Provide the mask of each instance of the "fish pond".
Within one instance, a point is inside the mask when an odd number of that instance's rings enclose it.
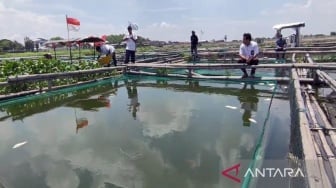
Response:
[[[122,77],[101,81],[94,83],[26,97],[0,103],[0,186],[20,188],[33,187],[39,188],[50,187],[89,188],[94,187],[121,188],[189,188],[241,187],[247,180],[242,171],[257,160],[284,160],[288,157],[290,141],[290,112],[286,86],[280,86],[272,82],[233,82],[174,79],[151,77],[122,76]],[[240,181],[225,176],[222,171],[239,163],[241,171],[237,176],[234,171],[229,173]],[[257,179],[246,182],[252,187],[260,187]],[[280,186],[285,187],[289,183],[285,181]]]

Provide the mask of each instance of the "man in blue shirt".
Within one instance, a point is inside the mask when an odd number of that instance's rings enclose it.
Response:
[[[277,52],[276,54],[276,58],[279,59],[279,55],[282,54],[282,58],[285,59],[285,53],[287,44],[285,39],[282,38],[282,34],[279,34],[279,37],[277,41],[276,42],[276,47],[275,51]]]

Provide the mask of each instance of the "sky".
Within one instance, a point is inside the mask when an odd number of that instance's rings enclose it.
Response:
[[[97,1],[84,0],[0,0],[0,39],[5,39],[15,40],[22,43],[25,36],[32,39],[41,38],[49,39],[57,36],[68,38],[65,16],[77,18],[81,23],[79,32],[69,31],[70,38],[75,38],[126,33],[126,28],[129,22],[136,23],[139,27],[135,34],[152,40],[173,41],[190,41],[191,30],[195,30],[200,40],[222,40],[226,34],[228,40],[240,40],[244,32],[250,32],[253,37],[273,37],[275,33],[273,26],[282,23],[305,22],[306,26],[301,30],[301,34],[328,34],[332,31],[336,31],[336,10],[336,0],[205,0],[201,1],[197,0],[122,0],[118,1],[112,0],[103,0]],[[294,33],[293,29],[287,29],[282,31],[284,36]]]

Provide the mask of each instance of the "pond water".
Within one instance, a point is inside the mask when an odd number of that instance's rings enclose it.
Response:
[[[3,187],[86,187],[173,188],[184,188],[241,187],[240,183],[235,182],[222,175],[223,170],[242,161],[251,161],[261,134],[265,130],[265,135],[262,140],[263,158],[274,160],[287,158],[290,136],[290,126],[289,103],[286,92],[272,83],[242,83],[206,81],[162,79],[151,77],[122,77],[83,86],[23,98],[6,102],[0,103],[0,181]],[[268,121],[266,121],[268,114],[272,96],[274,92]]]

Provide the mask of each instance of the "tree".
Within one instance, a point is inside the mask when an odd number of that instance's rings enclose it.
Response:
[[[29,37],[25,37],[24,40],[25,50],[28,51],[34,51],[34,43]]]
[[[336,36],[336,32],[330,32],[331,37],[332,36]]]
[[[61,37],[57,36],[58,37],[53,37],[49,39],[51,40],[65,40]]]
[[[120,44],[123,40],[124,35],[123,34],[120,34],[116,35],[108,35],[107,37],[107,41],[108,41],[113,44]],[[147,41],[147,44],[149,40],[150,41],[148,38],[144,38],[140,36],[138,36],[137,42],[137,46],[141,46],[145,44]]]
[[[107,36],[107,39],[106,40],[113,44],[120,44],[123,40],[124,35],[122,34],[118,34],[120,35],[111,35]]]
[[[23,45],[19,43],[16,41],[13,42],[13,41],[7,39],[4,39],[0,40],[0,51],[16,51],[21,50],[23,49]]]

